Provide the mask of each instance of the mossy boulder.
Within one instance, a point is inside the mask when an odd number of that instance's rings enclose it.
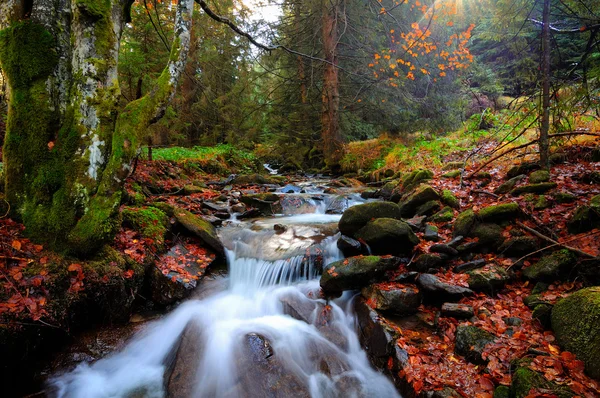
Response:
[[[493,398],[510,398],[510,387],[501,385],[497,387],[496,387],[494,391]]]
[[[422,184],[416,188],[412,194],[411,194],[399,204],[402,217],[410,217],[414,216],[418,208],[422,205],[430,201],[436,201],[440,199],[440,195],[435,189],[428,185]]]
[[[493,295],[503,288],[510,278],[506,270],[499,266],[492,266],[488,268],[472,270],[467,272],[469,288],[474,291],[481,292],[486,292]]]
[[[529,236],[518,236],[507,239],[499,248],[498,251],[503,254],[507,256],[522,256],[533,252],[539,249],[539,241],[537,238]]]
[[[465,162],[462,162],[459,161],[455,162],[449,162],[443,165],[442,169],[443,171],[456,170],[461,169],[465,167]]]
[[[460,177],[462,172],[460,171],[462,170],[452,170],[440,176],[443,178],[452,179]]]
[[[388,182],[380,189],[379,194],[383,198],[387,199],[391,198],[395,190],[399,185],[400,184],[400,180],[393,180],[389,182]]]
[[[576,396],[567,386],[561,386],[546,379],[543,375],[524,366],[517,368],[513,375],[510,390],[510,396],[516,398],[523,398],[527,397],[532,389],[547,391],[551,396],[556,396],[560,398],[570,398]]]
[[[577,198],[578,197],[573,194],[565,191],[560,191],[562,192],[557,192],[552,195],[552,198],[554,202],[561,204],[574,202]]]
[[[549,171],[545,170],[539,170],[532,172],[529,176],[529,181],[531,184],[535,184],[544,182],[548,182],[550,179],[550,175]]]
[[[240,175],[235,177],[231,182],[231,184],[236,185],[249,185],[272,184],[278,184],[278,181],[272,178],[260,174],[256,174]]]
[[[393,218],[379,218],[368,222],[365,226],[355,233],[355,238],[366,243],[370,247],[372,254],[383,255],[389,254],[392,255],[407,255],[411,253],[414,247],[420,242],[418,238],[407,223]]]
[[[541,182],[543,183],[529,184],[525,185],[514,188],[511,192],[511,195],[516,196],[526,193],[542,194],[547,192],[557,187],[557,184],[553,182]]]
[[[416,271],[421,272],[426,272],[432,269],[436,269],[440,267],[444,264],[444,260],[442,258],[439,254],[429,253],[423,253],[416,258],[410,265],[410,268]]]
[[[569,232],[574,233],[579,233],[588,231],[592,229],[600,227],[600,195],[592,197],[588,205],[578,207],[569,221],[567,225]]]
[[[566,249],[564,249],[543,257],[536,263],[528,267],[523,270],[523,275],[530,280],[546,280],[551,281],[558,278],[570,268],[575,265],[577,258],[573,253]]]
[[[553,306],[549,304],[545,303],[540,303],[542,304],[537,304],[534,308],[532,312],[532,318],[538,320],[544,328],[549,328],[551,324],[551,314]]]
[[[158,246],[164,245],[165,237],[169,223],[167,215],[159,209],[154,207],[124,207],[122,211],[124,224],[139,232],[142,237],[150,239]]]
[[[520,175],[526,175],[532,171],[540,169],[540,164],[531,162],[527,162],[514,166],[507,172],[506,179],[510,179]]]
[[[547,208],[550,207],[550,204],[548,200],[545,195],[540,195],[535,201],[534,205],[534,209],[537,210],[542,210]]]
[[[446,206],[438,212],[431,216],[429,219],[432,222],[447,222],[452,220],[454,216],[454,212],[452,208],[448,206]]]
[[[419,169],[413,171],[407,175],[402,179],[402,190],[407,191],[416,186],[422,182],[433,178],[433,171],[426,169]]]
[[[557,341],[564,349],[573,353],[585,363],[585,370],[593,378],[600,380],[600,287],[590,287],[579,291],[559,301],[552,310],[551,322]]]
[[[245,195],[240,198],[241,202],[249,206],[257,209],[264,215],[272,215],[281,212],[281,206],[280,199],[279,195],[272,193],[260,193],[256,194],[249,194]]]
[[[417,208],[415,215],[418,216],[430,216],[437,212],[441,207],[440,203],[436,200],[432,200],[425,203]]]
[[[400,208],[395,203],[389,202],[371,202],[364,204],[353,206],[345,210],[340,220],[338,225],[340,232],[345,235],[352,236],[360,229],[364,227],[368,222],[374,219],[383,218],[401,219]]]
[[[514,202],[509,202],[511,203],[507,203],[489,206],[481,209],[477,214],[477,215],[482,222],[490,222],[509,221],[514,219],[518,217],[522,214],[521,210],[518,204]]]
[[[481,356],[486,345],[491,343],[495,340],[495,336],[489,332],[488,332],[475,326],[459,325],[456,330],[455,352],[460,355],[464,356],[468,361],[477,364],[484,364],[487,362]]]
[[[201,217],[181,208],[174,208],[173,212],[173,216],[176,220],[178,224],[191,234],[197,237],[216,252],[219,256],[224,256],[225,252],[224,247],[218,236],[215,228],[212,224]]]
[[[380,284],[374,284],[362,289],[361,294],[375,309],[392,314],[400,316],[404,316],[416,313],[421,303],[422,295],[419,289],[413,285],[404,285],[385,282]]]
[[[452,208],[456,209],[460,208],[460,202],[456,196],[455,196],[451,190],[446,189],[442,191],[441,198],[442,203],[443,203]]]
[[[382,257],[376,256],[357,256],[330,263],[324,267],[320,281],[320,285],[324,292],[329,293],[337,294],[345,290],[349,290],[360,289],[368,285],[381,279],[384,275],[386,271],[395,270],[398,266],[398,262],[396,258],[389,256]]]
[[[472,209],[469,209],[459,214],[454,223],[453,230],[453,236],[468,236],[473,228],[477,223],[477,217],[475,213]]]
[[[516,184],[522,180],[526,178],[526,176],[524,175],[518,175],[516,176],[511,178],[507,181],[502,184],[497,188],[494,191],[494,193],[499,195],[508,193],[515,188]]]
[[[494,250],[503,244],[504,238],[502,234],[503,228],[496,224],[490,223],[486,223],[482,224],[479,224],[474,227],[471,232],[471,236],[478,238],[479,248]]]

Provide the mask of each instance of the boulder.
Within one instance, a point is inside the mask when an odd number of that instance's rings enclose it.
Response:
[[[372,253],[378,255],[408,255],[419,242],[419,238],[415,235],[410,227],[407,223],[391,218],[379,218],[369,222],[362,228],[355,233],[354,237],[366,243],[370,248]]]
[[[432,200],[425,203],[417,208],[415,215],[420,216],[430,216],[439,211],[441,207],[440,203],[436,200]]]
[[[502,234],[503,228],[496,224],[488,223],[480,224],[475,226],[471,232],[471,236],[478,238],[479,248],[485,251],[493,251],[504,243],[504,238]]]
[[[440,267],[444,264],[444,261],[440,255],[431,253],[425,253],[420,255],[410,264],[410,268],[416,271],[421,272],[426,272],[432,269],[436,269]]]
[[[385,272],[398,268],[398,260],[390,256],[383,257],[375,256],[356,256],[331,263],[325,266],[320,280],[320,287],[327,293],[338,293],[347,290],[359,289],[377,281],[384,276]]]
[[[386,282],[371,285],[362,289],[361,293],[371,307],[383,312],[387,312],[394,315],[403,316],[409,315],[417,312],[422,300],[421,291],[415,286]]]
[[[550,175],[549,171],[545,170],[539,170],[532,172],[529,176],[529,183],[534,184],[540,183],[547,182],[550,180]]]
[[[440,196],[436,190],[430,186],[425,184],[422,184],[416,188],[412,194],[411,194],[399,204],[402,217],[410,217],[414,216],[418,208],[422,205],[430,201],[436,201],[440,199]]]
[[[424,235],[424,239],[428,241],[432,241],[436,242],[440,240],[442,240],[441,239],[438,233],[438,229],[437,227],[433,225],[427,224],[425,228]]]
[[[570,398],[576,396],[568,387],[559,385],[546,379],[543,375],[525,366],[522,366],[517,368],[512,377],[512,382],[510,388],[510,397],[519,398],[523,398],[530,397],[530,389],[542,390],[547,393],[544,395],[561,398]]]
[[[576,257],[573,253],[566,249],[564,249],[543,257],[536,263],[524,269],[523,270],[523,275],[527,278],[533,280],[545,280],[552,281],[559,277],[576,263]]]
[[[542,303],[535,306],[532,312],[532,318],[538,320],[545,329],[550,328],[551,324],[551,314],[553,306],[549,304]]]
[[[193,214],[186,210],[178,208],[175,208],[173,214],[178,224],[205,243],[219,255],[224,257],[225,253],[224,248],[217,234],[215,227],[209,222],[200,217]]]
[[[406,192],[415,187],[422,182],[432,179],[434,174],[431,170],[423,169],[419,169],[413,171],[407,175],[406,174],[402,180],[402,190]]]
[[[511,178],[507,181],[502,184],[497,188],[494,191],[495,194],[500,195],[508,193],[515,188],[516,184],[520,182],[522,180],[526,178],[526,176],[524,175],[519,175]]]
[[[352,236],[360,229],[364,227],[368,222],[374,219],[383,218],[401,219],[400,208],[395,203],[389,202],[372,202],[359,205],[353,206],[345,210],[339,222],[339,229],[342,234]]]
[[[527,162],[519,165],[513,166],[507,173],[506,178],[509,179],[513,178],[520,175],[525,175],[532,171],[540,169],[540,165],[537,163],[531,163]]]
[[[348,206],[348,200],[347,196],[343,195],[339,195],[333,199],[327,206],[326,211],[327,214],[343,214],[344,210],[349,207]]]
[[[430,252],[434,253],[438,253],[445,254],[449,256],[455,256],[459,254],[459,252],[454,248],[446,244],[442,244],[438,243],[439,244],[434,244],[429,248]]]
[[[451,170],[453,171],[449,171],[441,175],[441,179],[442,178],[452,179],[460,177],[462,173],[461,170]]]
[[[341,250],[345,257],[350,257],[362,254],[366,254],[367,251],[363,244],[357,240],[344,235],[341,235],[337,242],[337,247]]]
[[[272,193],[261,193],[257,194],[251,194],[245,195],[240,198],[241,202],[249,206],[257,209],[264,215],[272,215],[281,212],[281,208],[280,199],[279,195]]]
[[[600,325],[600,287],[590,287],[579,291],[557,302],[552,311],[551,322],[557,341],[563,349],[573,353],[584,362],[587,374],[596,379],[600,379]]]
[[[563,191],[559,192],[555,192],[552,196],[553,201],[560,204],[568,203],[572,203],[573,202],[577,199],[577,196],[569,192]]]
[[[520,186],[515,188],[511,191],[511,195],[516,196],[526,193],[542,194],[551,190],[557,187],[557,184],[553,182],[542,182],[544,183],[531,184]]]
[[[454,223],[453,230],[453,237],[460,236],[469,236],[472,228],[474,227],[477,222],[477,217],[472,209],[469,209],[459,214]]]
[[[469,271],[470,271],[484,267],[486,264],[486,260],[484,259],[477,259],[475,260],[463,263],[457,265],[453,268],[453,272],[458,273],[463,273]]]
[[[430,274],[422,274],[417,278],[417,282],[425,298],[434,301],[456,301],[465,296],[469,296],[473,294],[473,291],[467,288],[455,285],[452,285],[444,282],[434,275]]]
[[[204,345],[202,339],[202,332],[200,326],[192,320],[186,327],[183,332],[176,347],[167,360],[166,367],[165,376],[166,398],[189,398],[194,397],[196,393],[196,378],[198,370],[201,364],[204,351]]]
[[[495,336],[489,332],[474,326],[461,325],[457,327],[456,331],[455,352],[460,355],[464,356],[468,361],[477,364],[483,365],[488,362],[482,358],[482,354],[486,345],[491,343],[495,340]]]
[[[460,202],[453,193],[453,192],[447,189],[446,189],[442,191],[441,198],[442,203],[443,203],[450,207],[454,209],[456,209],[460,208]]]
[[[504,287],[504,286],[510,279],[506,270],[499,266],[491,266],[482,269],[478,269],[467,272],[469,288],[478,292],[486,292],[490,294],[494,294]]]
[[[567,225],[569,232],[576,233],[586,232],[595,228],[600,228],[600,195],[592,197],[588,205],[578,207],[569,221]]]
[[[270,177],[265,176],[258,174],[250,174],[246,175],[239,175],[232,179],[229,183],[235,185],[251,185],[272,184],[277,184],[277,180]]]
[[[428,219],[432,222],[447,222],[452,220],[454,216],[454,212],[450,206],[446,206],[438,212],[433,215]]]
[[[486,207],[483,208],[478,211],[477,215],[482,222],[494,222],[509,221],[513,220],[521,215],[522,213],[518,204],[514,202],[499,204]]]
[[[468,319],[474,316],[474,310],[472,306],[464,304],[452,303],[444,303],[441,308],[441,315],[447,317],[453,317],[457,319]]]
[[[539,249],[540,246],[539,241],[537,238],[529,236],[519,236],[517,237],[509,238],[499,247],[498,251],[503,254],[507,256],[522,256],[533,252]]]

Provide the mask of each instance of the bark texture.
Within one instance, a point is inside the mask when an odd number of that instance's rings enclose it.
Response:
[[[32,238],[42,241],[59,250],[68,250],[82,254],[94,251],[111,239],[119,225],[118,213],[123,185],[148,126],[160,118],[173,95],[186,61],[189,48],[193,0],[179,0],[170,60],[155,87],[145,96],[131,103],[119,115],[117,103],[120,93],[117,70],[120,38],[131,0],[35,0],[31,3],[20,0],[9,0],[0,6],[0,63],[8,78],[9,88],[9,111],[4,151],[6,195],[16,216],[22,220]]]

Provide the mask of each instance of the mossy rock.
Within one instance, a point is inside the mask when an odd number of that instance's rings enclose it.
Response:
[[[393,180],[389,182],[388,182],[380,189],[379,194],[384,198],[389,199],[392,195],[395,189],[399,186],[400,182],[399,180]]]
[[[369,221],[379,218],[384,218],[401,219],[401,215],[399,206],[391,202],[372,202],[354,206],[353,206],[345,210],[338,224],[340,232],[345,235],[352,236],[360,229],[364,227]]]
[[[550,204],[545,195],[540,195],[537,199],[534,204],[534,209],[537,210],[542,210],[547,208],[550,207]]]
[[[449,162],[445,164],[444,165],[442,169],[444,171],[454,170],[461,169],[465,167],[465,162]]]
[[[504,238],[502,234],[503,228],[496,224],[490,223],[485,223],[476,225],[471,232],[471,236],[475,237],[479,239],[479,247],[484,249],[488,248],[494,250],[496,249],[504,243]]]
[[[476,174],[475,174],[474,178],[478,180],[492,180],[492,176],[489,172],[481,171]]]
[[[370,248],[372,253],[378,255],[407,255],[411,253],[413,249],[420,241],[407,223],[393,218],[378,218],[368,222],[365,226],[355,233],[354,237],[360,241],[365,242]]]
[[[529,193],[542,194],[547,192],[557,187],[557,184],[553,182],[545,182],[541,183],[531,184],[520,186],[515,188],[511,191],[511,195],[518,196],[525,193]]]
[[[576,263],[577,258],[573,253],[566,249],[564,249],[543,257],[536,263],[528,267],[523,270],[523,275],[530,280],[546,280],[551,281],[558,278]]]
[[[196,215],[184,209],[174,207],[167,204],[159,204],[161,210],[175,218],[178,224],[189,233],[197,237],[213,250],[220,256],[224,256],[225,252],[224,247],[218,236],[215,228],[211,223]]]
[[[577,198],[578,197],[572,194],[573,193],[566,192],[562,191],[564,192],[557,192],[552,195],[552,198],[554,202],[561,204],[574,202]]]
[[[503,254],[507,256],[522,256],[533,252],[539,249],[539,241],[537,238],[528,236],[518,236],[507,239],[499,248],[498,251]]]
[[[516,398],[524,398],[528,396],[531,389],[546,390],[551,394],[561,398],[570,398],[576,396],[568,387],[559,385],[545,379],[543,375],[530,369],[527,367],[520,367],[514,372],[510,389],[510,396]]]
[[[519,217],[522,213],[520,208],[518,204],[514,202],[509,202],[511,203],[507,203],[489,206],[481,209],[477,214],[477,215],[482,222],[488,222],[509,221]]]
[[[432,222],[447,222],[452,220],[454,216],[454,212],[452,208],[448,206],[446,206],[438,212],[431,216],[429,219]]]
[[[477,364],[484,364],[487,362],[482,358],[482,354],[486,345],[491,343],[495,340],[495,336],[489,332],[474,326],[459,325],[456,330],[455,352],[460,355],[464,356],[468,361]]]
[[[432,171],[427,169],[419,169],[413,171],[404,177],[402,183],[402,190],[407,191],[416,186],[422,182],[432,179],[434,175]]]
[[[600,380],[600,287],[590,287],[579,291],[559,301],[553,308],[551,322],[557,341],[562,348],[573,353],[585,363],[585,371],[593,378]]]
[[[507,386],[501,385],[497,387],[496,387],[494,391],[493,398],[510,398],[510,388]]]
[[[534,308],[532,312],[532,318],[538,320],[543,327],[547,329],[550,328],[551,322],[551,314],[553,306],[545,303],[540,303],[542,304],[537,304]]]
[[[537,163],[522,163],[522,164],[514,166],[507,172],[506,179],[510,179],[520,175],[526,175],[532,171],[540,169],[540,165]]]
[[[440,203],[436,200],[432,200],[425,203],[417,208],[417,210],[415,214],[417,216],[430,216],[437,212],[441,207]]]
[[[412,194],[411,194],[404,200],[399,204],[402,217],[410,217],[414,216],[419,206],[420,206],[430,201],[435,201],[440,199],[440,195],[435,189],[428,185],[422,184],[416,188]]]
[[[477,217],[475,213],[472,209],[469,209],[459,214],[454,223],[453,230],[453,237],[462,236],[469,236],[472,230],[477,223]]]
[[[526,178],[526,177],[523,173],[522,175],[518,175],[510,179],[502,184],[497,188],[494,191],[494,193],[499,195],[508,193],[512,190],[514,189],[517,184],[517,183]]]
[[[487,269],[477,269],[472,271],[468,271],[467,274],[469,277],[468,281],[469,287],[472,290],[480,292],[486,292],[490,294],[494,294],[501,290],[510,279],[508,273],[504,268],[497,266],[493,266]]]
[[[241,202],[249,206],[257,209],[264,215],[271,215],[282,212],[280,198],[279,196],[273,193],[259,193],[257,194],[251,194],[245,195],[240,198]]]
[[[439,254],[429,253],[424,253],[420,255],[411,263],[410,268],[416,271],[421,272],[426,272],[431,269],[436,269],[440,267],[444,264],[444,260],[442,258]]]
[[[453,170],[441,175],[442,178],[453,179],[460,177],[462,173],[461,170]]]
[[[368,285],[381,279],[384,275],[386,271],[394,270],[399,266],[396,258],[389,256],[384,257],[374,256],[357,256],[330,263],[325,266],[320,280],[320,287],[327,293],[339,293],[345,290],[351,290],[360,289]]]
[[[446,189],[442,191],[441,198],[442,203],[443,203],[455,209],[459,209],[460,207],[460,202],[453,193],[453,192],[447,189]]]
[[[588,205],[581,206],[577,208],[567,225],[569,232],[574,233],[579,233],[588,231],[595,228],[600,227],[600,194],[591,199]]]
[[[142,237],[153,240],[158,246],[164,245],[165,237],[169,223],[167,215],[159,209],[154,207],[124,207],[122,211],[124,224],[139,232]]]
[[[529,183],[532,184],[536,184],[540,183],[547,182],[550,180],[550,175],[549,171],[545,170],[539,170],[532,172],[529,176]]]

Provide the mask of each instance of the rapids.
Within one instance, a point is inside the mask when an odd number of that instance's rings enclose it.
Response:
[[[163,318],[150,324],[129,342],[123,350],[91,364],[82,363],[71,372],[54,377],[51,383],[58,397],[86,398],[191,396],[196,397],[332,397],[399,397],[391,381],[372,368],[358,340],[352,306],[352,295],[349,291],[339,299],[327,302],[319,296],[319,262],[327,264],[343,257],[336,245],[335,224],[341,216],[324,213],[326,207],[318,202],[308,214],[286,215],[255,221],[253,226],[237,221],[221,228],[220,235],[225,245],[229,270],[227,289],[202,299],[189,299]],[[179,366],[193,376],[187,382],[186,395],[176,389],[168,375]],[[182,335],[194,346],[192,362],[172,365],[177,350],[187,349]],[[254,355],[247,345],[259,341],[270,354],[260,358],[259,367],[244,357]],[[275,233],[272,226],[277,223],[286,224],[285,233]],[[263,365],[268,369],[277,369],[277,375],[260,373]],[[318,256],[306,256],[305,251],[318,247]],[[309,308],[304,315],[298,314],[297,308]],[[191,324],[198,333],[189,333]]]

